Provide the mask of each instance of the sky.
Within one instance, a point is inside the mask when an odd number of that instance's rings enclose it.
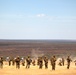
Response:
[[[48,39],[46,40],[50,39],[54,39],[59,40],[59,39],[68,40],[76,40],[76,0],[0,0],[0,39]]]

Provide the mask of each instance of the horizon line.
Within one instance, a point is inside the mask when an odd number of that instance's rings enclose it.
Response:
[[[76,41],[76,39],[0,39],[1,40],[52,40],[50,41],[54,40],[58,40],[59,42],[59,40],[66,41]]]

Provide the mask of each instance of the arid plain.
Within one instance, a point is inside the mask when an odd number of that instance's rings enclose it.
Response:
[[[14,66],[8,66],[8,64],[4,64],[6,65],[2,68],[4,69],[0,69],[0,75],[76,75],[76,67],[72,61],[70,68],[70,69],[65,68],[67,67],[66,63],[65,66],[62,66],[56,65],[56,70],[54,71],[52,71],[50,63],[49,62],[49,66],[47,70],[46,68],[45,70],[44,65],[42,69],[39,69],[37,65],[35,66],[33,66],[31,65],[30,69],[26,69],[25,66],[20,66],[20,69],[16,69],[16,67]]]
[[[63,57],[64,57],[66,61],[67,56],[70,55],[70,56],[73,61],[71,63],[70,69],[67,69],[67,64],[65,61],[65,66],[59,66],[57,61],[56,64],[57,62],[56,66],[56,70],[54,71],[52,71],[51,66],[49,61],[48,69],[46,69],[45,70],[44,65],[42,69],[39,69],[37,65],[35,66],[31,65],[30,69],[26,69],[25,66],[23,66],[21,65],[20,69],[16,69],[16,67],[14,66],[8,66],[7,62],[4,63],[3,69],[0,69],[0,74],[3,75],[76,75],[76,67],[74,61],[75,59],[76,61],[76,41],[68,41],[64,40],[66,41],[63,41],[59,40],[61,41],[55,40],[56,41],[52,40],[52,41],[47,40],[49,41],[45,40],[47,41],[43,40],[44,41],[38,40],[32,40],[34,41],[30,40],[32,41],[28,40],[25,41],[23,40],[24,41],[20,40],[22,41],[16,40],[0,40],[0,56],[3,56],[4,58],[8,56],[13,57],[15,57],[19,55],[19,56],[23,57],[27,57],[29,55],[33,58],[37,58],[39,56],[47,56],[50,60],[50,58],[52,55],[56,55],[57,59]]]

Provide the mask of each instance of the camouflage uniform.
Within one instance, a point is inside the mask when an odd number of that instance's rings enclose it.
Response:
[[[52,70],[55,70],[56,61],[56,57],[54,56],[51,58],[51,62]]]
[[[22,64],[22,66],[25,66],[25,59],[23,57],[21,60]]]
[[[44,57],[45,69],[49,68],[48,67],[48,58],[46,57]]]
[[[37,65],[39,65],[39,61],[40,57],[38,57],[37,61]]]
[[[42,69],[43,65],[43,61],[42,57],[40,57],[39,62],[39,69]]]
[[[32,61],[29,56],[26,58],[26,68],[30,68],[30,65]]]
[[[9,61],[9,66],[11,66],[11,61],[12,61],[10,57],[9,56],[9,60],[8,63]]]
[[[15,63],[15,58],[12,58],[12,64],[14,67]]]
[[[62,58],[62,64],[64,67],[64,58]]]
[[[35,60],[32,61],[33,66],[35,66]]]
[[[70,65],[71,60],[72,61],[70,57],[68,55],[67,62],[67,69],[69,69]]]
[[[18,56],[15,61],[16,63],[16,68],[18,68],[19,70],[20,66],[20,57]]]
[[[0,68],[3,68],[3,57],[0,57]]]

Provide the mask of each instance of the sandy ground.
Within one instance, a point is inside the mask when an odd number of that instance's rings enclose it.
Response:
[[[65,66],[62,66],[56,65],[56,70],[54,71],[51,70],[51,66],[49,62],[49,66],[48,69],[45,69],[44,65],[43,68],[44,69],[39,69],[37,65],[36,66],[32,66],[31,64],[30,69],[26,69],[25,66],[20,66],[20,69],[16,69],[16,67],[14,66],[8,66],[6,63],[3,68],[4,69],[0,69],[0,75],[76,75],[76,65],[75,67],[74,63],[71,63],[70,69],[65,68],[67,67],[66,63]]]

